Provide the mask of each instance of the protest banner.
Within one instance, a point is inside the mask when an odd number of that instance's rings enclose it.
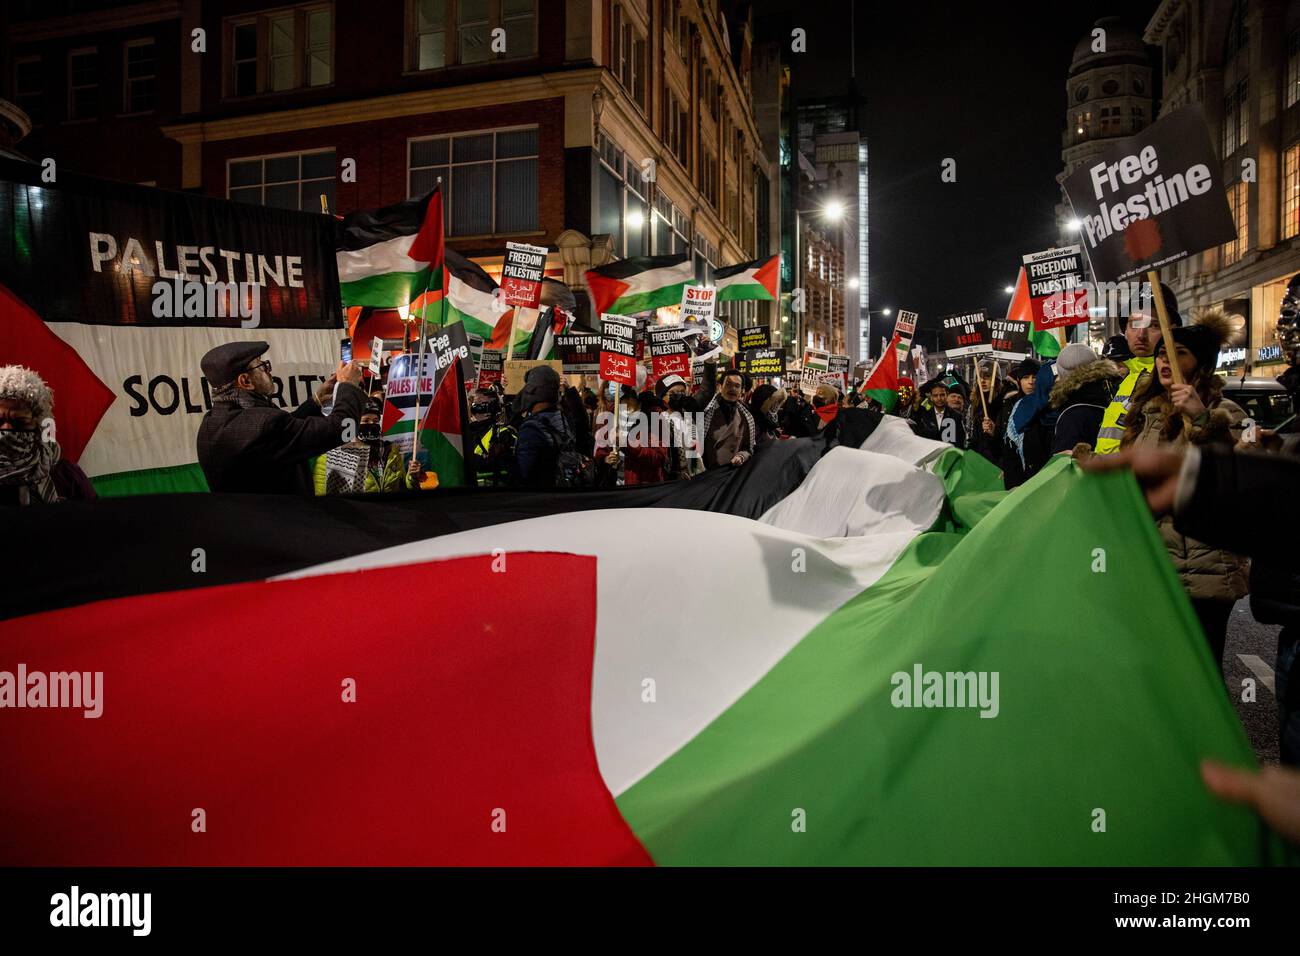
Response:
[[[740,352],[745,352],[756,349],[769,349],[774,347],[772,331],[768,326],[755,327],[738,329],[738,343],[737,347]]]
[[[1029,323],[1024,320],[1006,319],[992,319],[988,320],[990,348],[987,354],[996,359],[1005,359],[1017,361],[1027,358],[1029,350]]]
[[[1078,324],[1089,319],[1089,300],[1086,287],[1085,265],[1081,248],[1077,244],[1029,254],[1022,257],[1028,283],[1034,324],[1037,329],[1050,329]]]
[[[478,388],[485,388],[503,380],[504,364],[504,349],[484,349],[482,353],[478,373]]]
[[[743,350],[739,353],[737,366],[739,370],[755,378],[768,378],[781,376],[785,374],[785,349],[772,347]]]
[[[1080,234],[1094,279],[1099,282],[1125,281],[1146,272],[1167,351],[1175,350],[1157,270],[1164,265],[1233,240],[1237,235],[1223,180],[1223,165],[1210,138],[1201,105],[1193,104],[1174,111],[1138,134],[1114,143],[1065,180],[1065,192],[1080,226]],[[1181,368],[1175,363],[1170,367],[1175,384],[1182,384]]]
[[[600,365],[599,375],[602,380],[636,387],[636,370],[635,319],[606,313],[601,316],[602,323]]]
[[[848,387],[848,379],[850,364],[850,358],[846,355],[831,354],[828,360],[828,368],[822,380],[833,385],[840,390],[841,394],[847,393]]]
[[[801,367],[800,389],[808,396],[815,394],[817,386],[823,383],[823,377],[829,369],[830,352],[816,349],[805,349]]]
[[[474,374],[463,322],[444,327],[433,327],[421,343],[421,350],[402,353],[392,359],[385,388],[382,431],[385,438],[395,443],[408,461],[415,454],[426,467],[437,472],[439,483],[445,486],[464,484],[463,428],[466,417],[464,389],[455,383],[466,382]]]
[[[898,337],[898,349],[906,354],[914,335],[916,324],[919,317],[917,313],[904,310],[899,310],[896,318],[894,332]]]
[[[1232,240],[1236,234],[1223,179],[1223,163],[1211,142],[1201,105],[1188,105],[1169,114],[1136,135],[1115,142],[1082,165],[1063,182],[1074,216],[1079,220],[1081,241],[1096,282],[1122,281]]]
[[[686,344],[681,335],[681,327],[677,325],[649,327],[649,345],[651,360],[649,379],[652,383],[669,374],[680,375],[684,377],[690,373],[690,354]]]
[[[714,318],[716,303],[716,289],[693,285],[683,286],[683,295],[680,311],[682,334],[696,361],[702,361],[717,355],[721,351],[722,327]]]
[[[597,334],[575,333],[556,337],[556,344],[565,374],[589,374],[598,373],[600,366],[601,336]]]
[[[467,380],[471,385],[476,381],[477,375],[477,371],[480,366],[485,345],[485,341],[482,336],[474,334],[467,333],[466,337],[468,345],[472,365],[475,371],[473,375]]]
[[[535,246],[523,243],[507,242],[500,286],[506,306],[534,309],[539,307],[544,270],[548,252],[546,247]]]
[[[988,325],[984,309],[973,312],[963,313],[946,316],[941,319],[941,337],[940,346],[949,359],[963,356],[986,353],[992,349]]]
[[[517,395],[524,385],[527,373],[537,366],[548,366],[552,368],[559,374],[563,375],[563,364],[558,360],[544,360],[512,359],[504,361],[503,378],[503,385],[506,395]]]
[[[213,347],[237,341],[262,340],[270,344],[274,406],[291,410],[304,402],[337,366],[343,317],[331,219],[323,216],[79,176],[60,167],[56,183],[43,182],[40,165],[0,157],[0,321],[4,326],[4,363],[23,364],[39,373],[57,396],[58,440],[62,458],[78,464],[105,494],[207,490],[196,454],[196,436],[214,387],[201,375],[200,360]]]

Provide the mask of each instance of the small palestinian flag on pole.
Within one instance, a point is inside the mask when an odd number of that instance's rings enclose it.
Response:
[[[451,249],[445,251],[444,287],[445,315],[444,324],[463,323],[468,334],[478,335],[484,339],[486,348],[504,348],[509,329],[512,309],[504,306],[504,301],[497,296],[498,284],[481,266]]]
[[[604,313],[631,315],[666,306],[680,304],[684,286],[694,281],[694,268],[687,253],[652,257],[634,257],[618,261],[586,272],[585,276],[593,301],[593,314],[597,317]]]
[[[776,300],[777,296],[780,258],[779,254],[714,271],[714,284],[717,291],[717,301]]]
[[[441,290],[443,286],[443,204],[440,189],[418,200],[409,200],[378,209],[350,214],[337,224],[335,242],[341,294],[344,306],[367,306],[381,308],[409,308],[431,290]]]
[[[1030,342],[1039,355],[1045,358],[1053,358],[1059,354],[1062,348],[1062,343],[1055,330],[1039,329],[1034,324],[1032,304],[1026,272],[1022,266],[1007,314],[1009,320],[1028,321],[1030,333]]]
[[[886,412],[891,412],[897,403],[899,378],[898,367],[898,351],[899,337],[897,331],[887,346],[883,349],[880,358],[868,378],[861,387],[861,394],[878,402]]]

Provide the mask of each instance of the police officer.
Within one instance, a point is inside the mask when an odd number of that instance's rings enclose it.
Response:
[[[283,411],[270,401],[275,389],[270,362],[262,358],[270,347],[266,341],[231,342],[210,350],[200,362],[213,396],[212,408],[206,413],[197,437],[198,458],[211,492],[291,493],[312,494],[312,482],[307,466],[310,459],[344,443],[346,422],[356,430],[366,397],[359,387],[363,370],[356,363],[342,363],[313,397],[291,412]],[[321,402],[328,401],[333,392],[334,406],[328,417],[322,413]]]
[[[1124,341],[1108,347],[1106,355],[1123,364],[1128,370],[1128,374],[1118,387],[1111,403],[1105,411],[1094,450],[1096,454],[1113,454],[1118,452],[1127,424],[1127,411],[1140,381],[1151,373],[1154,363],[1154,352],[1162,337],[1149,283],[1143,283],[1139,309],[1127,319],[1120,318]],[[1178,327],[1182,324],[1176,297],[1168,286],[1162,283],[1160,287],[1171,327]]]

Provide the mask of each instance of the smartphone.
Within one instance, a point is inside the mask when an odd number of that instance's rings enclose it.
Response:
[[[340,361],[343,363],[350,363],[352,360],[352,340],[349,338],[342,338],[340,341]]]

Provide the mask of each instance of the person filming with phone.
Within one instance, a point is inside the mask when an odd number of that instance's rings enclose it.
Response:
[[[206,352],[200,364],[213,396],[212,407],[205,415],[197,436],[197,456],[211,492],[313,494],[313,484],[308,461],[356,437],[366,397],[360,388],[362,368],[354,362],[341,363],[314,395],[290,413],[279,408],[270,400],[275,391],[271,362],[263,357],[270,347],[266,341],[230,342]],[[332,410],[326,416],[321,407],[332,400]]]

